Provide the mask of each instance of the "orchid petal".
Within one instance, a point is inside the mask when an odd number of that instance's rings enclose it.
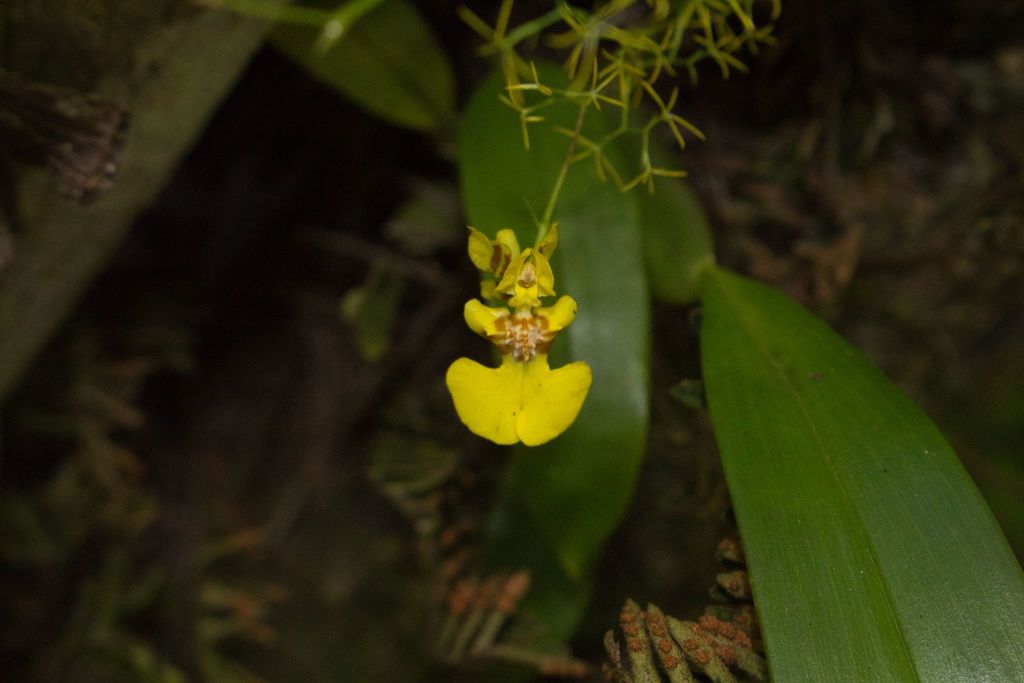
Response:
[[[527,363],[516,362],[507,357],[499,368],[489,368],[466,358],[457,359],[449,368],[446,381],[460,419],[474,433],[501,445],[513,444],[520,441],[529,446],[536,446],[555,438],[571,425],[579,413],[592,381],[591,370],[586,363],[576,362],[555,370],[550,369],[546,356],[542,355]]]

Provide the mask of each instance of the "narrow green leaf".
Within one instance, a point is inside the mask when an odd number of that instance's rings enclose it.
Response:
[[[544,592],[562,591],[566,582],[581,591],[588,583],[587,572],[605,539],[618,524],[630,500],[643,451],[647,420],[649,305],[643,267],[638,215],[634,197],[598,180],[588,163],[572,166],[553,217],[559,222],[560,244],[553,259],[558,293],[574,296],[579,306],[576,321],[554,342],[552,364],[554,368],[569,360],[585,360],[592,366],[594,382],[577,422],[564,434],[544,447],[517,449],[512,455],[504,498],[506,508],[516,507],[531,517],[498,526],[520,530],[515,534],[496,533],[491,542],[492,554],[516,563],[520,557],[553,556],[563,575],[559,577],[537,564],[536,571],[548,571],[549,583],[536,582],[530,599],[555,604]],[[470,102],[463,121],[460,151],[463,196],[471,225],[493,236],[499,228],[514,228],[523,244],[532,244],[536,235],[533,216],[542,214],[567,150],[568,138],[553,131],[555,125],[574,128],[577,110],[571,106],[545,108],[545,122],[531,127],[531,151],[524,151],[517,114],[497,100],[503,83],[497,75],[485,81]],[[560,617],[562,625],[550,640],[554,642],[569,635],[579,615],[550,613],[544,617]],[[598,115],[587,119],[587,135],[599,140],[603,122]],[[541,69],[541,81],[555,84],[565,76],[549,67]],[[514,544],[519,542],[545,546],[535,550]],[[561,601],[579,604],[571,594]]]
[[[336,39],[324,42],[324,27],[293,24],[279,26],[272,35],[272,42],[283,53],[306,69],[317,78],[336,89],[371,112],[398,125],[420,130],[433,130],[448,121],[454,110],[454,80],[450,64],[427,25],[411,3],[406,0],[389,0],[365,14],[352,28]],[[319,0],[313,4],[322,7],[337,6],[337,1]]]
[[[701,270],[714,261],[711,236],[706,217],[698,199],[686,183],[675,179],[665,178],[656,180],[654,193],[638,190],[638,203],[641,213],[647,274],[652,293],[658,298],[669,303],[690,304],[697,298],[697,284]]]
[[[709,408],[740,527],[774,681],[907,681],[964,682],[1024,680],[1024,575],[978,491],[937,429],[866,357],[789,298],[761,284],[717,268],[709,268],[702,283],[704,314],[702,326],[703,370]]]

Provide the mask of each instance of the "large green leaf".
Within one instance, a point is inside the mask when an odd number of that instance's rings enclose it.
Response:
[[[527,560],[552,577],[546,584],[536,582],[530,598],[542,602],[568,585],[584,591],[589,567],[605,539],[617,525],[629,504],[643,451],[647,421],[649,306],[644,274],[638,212],[633,197],[599,181],[588,164],[572,166],[553,217],[558,221],[561,243],[553,259],[558,293],[573,295],[579,306],[576,321],[554,342],[552,367],[577,358],[590,363],[595,380],[577,422],[564,434],[544,447],[516,449],[511,456],[503,503],[501,531],[491,538],[491,553],[517,563],[521,558],[550,557],[562,576],[551,574],[551,562]],[[463,196],[470,223],[492,237],[499,228],[514,227],[522,244],[532,244],[536,235],[532,213],[542,214],[566,153],[568,138],[551,130],[554,125],[573,128],[577,112],[572,106],[545,108],[546,121],[531,128],[531,151],[524,150],[517,114],[497,100],[503,84],[497,74],[484,83],[468,105],[462,127],[460,157]],[[555,639],[567,636],[577,617],[568,613],[563,626],[551,627]],[[597,140],[604,122],[596,115],[587,117],[587,134]],[[563,77],[556,69],[541,68],[541,80],[552,83]],[[577,597],[568,594],[561,599],[578,604]],[[535,550],[520,544],[543,545]]]
[[[272,41],[284,54],[303,66],[319,79],[338,90],[368,110],[396,124],[419,130],[435,129],[449,120],[454,110],[454,81],[450,64],[422,17],[408,0],[388,0],[364,16],[341,38],[321,50],[323,27],[285,23],[273,32]],[[338,0],[319,0],[312,4],[323,7],[338,6]]]
[[[637,199],[641,212],[647,273],[652,293],[658,298],[669,303],[688,304],[696,300],[698,277],[703,268],[713,261],[711,236],[706,217],[698,199],[688,185],[676,178],[660,179],[654,193],[639,189]]]
[[[926,416],[865,357],[824,324],[787,297],[754,281],[711,267],[702,281],[704,313],[701,335],[704,376],[709,408],[741,531],[773,678],[778,683],[793,681],[907,681],[964,682],[1024,680],[1024,575],[982,498],[945,440]]]

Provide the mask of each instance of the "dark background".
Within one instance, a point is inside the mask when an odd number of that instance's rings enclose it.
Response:
[[[0,640],[5,680],[157,680],[164,660],[189,676],[238,666],[269,680],[450,680],[425,660],[431,582],[411,523],[374,483],[373,464],[382,449],[455,453],[468,476],[450,516],[478,520],[506,453],[467,434],[457,422],[441,378],[452,358],[475,352],[477,340],[463,328],[460,304],[477,285],[464,248],[454,166],[440,140],[398,129],[367,115],[267,47],[259,53],[170,183],[8,402],[2,419],[4,533],[0,601],[5,614]],[[681,112],[708,135],[678,159],[709,212],[720,262],[779,286],[822,315],[884,368],[939,424],[978,483],[1018,554],[1024,556],[1024,47],[1024,2],[814,2],[789,0],[777,29],[779,44],[751,60],[752,73],[722,81],[709,66],[698,87],[685,89]],[[599,663],[601,635],[629,595],[687,617],[708,601],[717,539],[730,532],[728,500],[706,416],[669,398],[669,387],[698,373],[691,311],[655,304],[652,419],[649,450],[633,509],[607,549],[594,602],[575,643],[578,655]],[[404,282],[383,358],[368,361],[338,307],[344,293],[365,284],[376,258],[398,263]],[[423,9],[456,67],[461,100],[490,66],[472,53],[476,38],[454,18],[454,2],[423,4]],[[394,217],[425,183],[450,202],[428,249],[416,247]]]

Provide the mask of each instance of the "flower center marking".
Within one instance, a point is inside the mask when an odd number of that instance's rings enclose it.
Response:
[[[518,283],[520,287],[527,288],[532,287],[536,282],[536,277],[534,267],[532,263],[525,263],[521,270],[518,277]]]
[[[514,360],[522,362],[528,362],[532,360],[540,353],[546,353],[552,340],[552,336],[547,332],[548,322],[546,318],[528,313],[516,313],[499,321],[499,331],[503,326],[504,337],[499,344],[499,349],[503,354],[510,352]]]

